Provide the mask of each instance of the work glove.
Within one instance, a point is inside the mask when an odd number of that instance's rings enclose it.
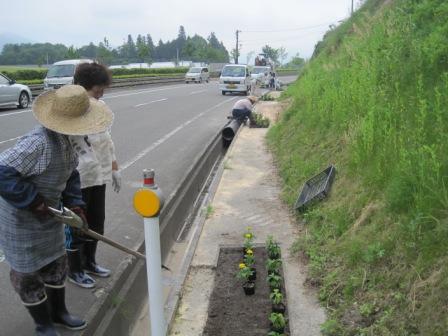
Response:
[[[112,173],[112,184],[114,191],[118,193],[121,189],[121,174],[119,170],[113,170]]]
[[[88,236],[84,234],[83,230],[88,230],[89,228],[87,219],[86,214],[83,208],[78,206],[68,208],[81,218],[83,222],[83,226],[81,230],[75,227],[70,228],[73,234],[74,242],[76,244],[85,242],[90,241],[89,237]]]
[[[28,208],[40,222],[42,222],[53,216],[52,212],[49,209],[44,197],[39,194],[37,194],[33,201],[32,201],[28,207]]]

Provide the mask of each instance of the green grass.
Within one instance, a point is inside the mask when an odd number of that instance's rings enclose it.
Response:
[[[275,154],[284,184],[283,198],[292,206],[304,181],[333,162],[337,168],[337,175],[330,198],[297,218],[305,223],[306,229],[293,248],[308,257],[312,282],[319,285],[319,299],[329,308],[329,320],[322,326],[323,334],[331,335],[445,335],[448,327],[448,119],[448,45],[445,40],[448,35],[448,5],[444,0],[392,1],[368,0],[362,9],[338,28],[328,33],[319,45],[314,58],[304,67],[301,77],[283,96],[292,100],[292,107],[282,116],[282,121],[269,131],[268,141]]]

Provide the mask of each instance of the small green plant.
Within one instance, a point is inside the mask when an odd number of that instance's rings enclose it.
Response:
[[[255,127],[263,128],[265,128],[269,127],[270,123],[270,119],[263,117],[261,114],[255,113],[253,115],[253,124],[251,124],[251,126],[252,128],[254,124]]]
[[[246,253],[244,257],[244,262],[248,267],[252,267],[254,264],[254,259],[253,250],[249,248],[250,249],[246,249]]]
[[[266,268],[267,266],[268,273],[279,273],[280,269],[281,265],[282,267],[282,263],[281,259],[269,259],[268,257],[266,264]]]
[[[283,302],[283,296],[281,292],[277,289],[274,289],[272,293],[270,295],[270,299],[273,304],[277,305]]]
[[[209,205],[208,205],[206,209],[206,219],[210,218],[212,216],[214,212],[214,210],[213,206]]]
[[[364,303],[366,304],[361,305],[359,309],[361,315],[365,317],[371,316],[374,313],[375,307],[373,304],[369,303]]]
[[[273,288],[275,288],[278,292],[278,288],[282,287],[281,286],[281,282],[282,278],[281,276],[274,273],[269,273],[267,278],[267,282],[268,282],[270,287]],[[281,293],[280,294],[281,296]]]
[[[268,333],[268,336],[285,336],[285,334],[283,333],[279,333],[275,331],[272,331]]]
[[[245,281],[248,281],[249,279],[253,274],[253,272],[250,267],[243,263],[240,263],[239,266],[239,270],[236,276],[238,276],[236,277]]]
[[[269,319],[275,329],[282,329],[284,328],[286,324],[286,320],[283,314],[279,313],[271,313],[269,317]]]
[[[279,244],[275,241],[272,235],[269,235],[267,238],[266,243],[266,247],[268,254],[269,257],[273,259],[275,259],[272,257],[279,257],[281,252]]]
[[[330,319],[323,323],[320,327],[321,333],[326,336],[335,336],[340,335],[341,330],[338,322],[335,320]]]

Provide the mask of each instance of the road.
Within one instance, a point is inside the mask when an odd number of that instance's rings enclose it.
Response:
[[[179,84],[156,87],[152,86],[107,91],[103,99],[115,113],[112,135],[115,143],[118,161],[122,170],[123,188],[119,194],[113,193],[112,188],[108,186],[106,200],[106,236],[135,249],[143,230],[142,220],[135,213],[132,206],[132,196],[136,189],[141,186],[143,168],[154,168],[156,172],[156,181],[168,199],[196,157],[225,123],[233,102],[242,97],[236,96],[222,96],[215,83],[201,84]],[[11,287],[9,280],[9,266],[4,262],[0,262],[0,300],[2,304],[2,312],[0,316],[1,335],[24,335],[32,333],[33,324]],[[36,123],[30,110],[0,109],[0,152],[13,145],[16,139],[34,127]],[[74,311],[81,315],[87,311],[95,301],[96,295],[108,284],[108,280],[99,280],[94,290],[79,289],[71,284],[67,285],[68,300]],[[98,260],[112,271],[125,256],[122,252],[117,251],[107,246],[100,245]]]

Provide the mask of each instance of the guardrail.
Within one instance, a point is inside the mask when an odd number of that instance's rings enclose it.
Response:
[[[161,77],[145,77],[131,78],[117,79],[113,79],[112,84],[109,86],[112,88],[122,87],[126,87],[140,85],[160,84],[169,83],[175,83],[184,81],[184,75],[177,75],[179,76]],[[43,84],[33,84],[28,86],[31,91],[33,96],[36,96],[44,92],[44,88]]]

